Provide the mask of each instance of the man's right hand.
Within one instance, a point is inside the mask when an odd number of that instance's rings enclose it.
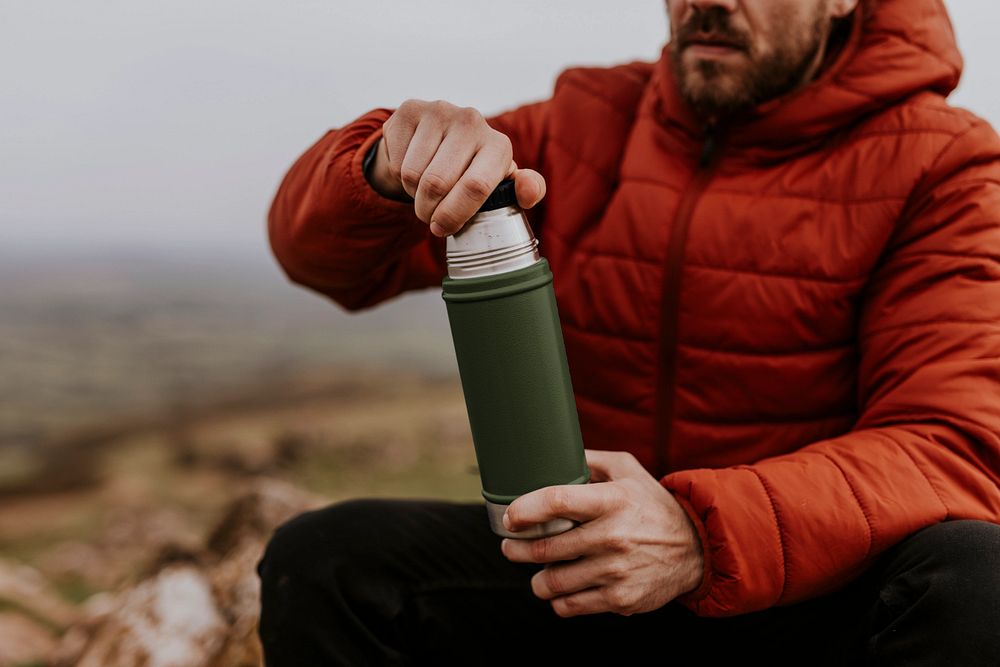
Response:
[[[512,146],[507,136],[489,126],[480,112],[470,107],[458,107],[443,101],[432,101],[405,100],[383,125],[383,135],[368,175],[369,184],[383,197],[400,200],[413,199],[416,216],[429,225],[431,232],[438,236],[454,234],[473,216],[498,184],[506,178],[513,177],[519,206],[526,209],[533,207],[545,196],[545,181],[537,171],[518,168],[512,158]]]

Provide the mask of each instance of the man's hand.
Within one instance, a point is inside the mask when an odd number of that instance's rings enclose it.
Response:
[[[518,169],[512,158],[512,145],[507,136],[489,126],[480,112],[470,107],[459,107],[443,101],[431,101],[405,100],[383,125],[383,133],[368,179],[374,190],[385,197],[395,199],[412,198],[416,215],[438,236],[454,234],[473,216],[498,184],[507,177],[513,177],[519,206],[527,209],[537,204],[545,195],[545,181],[539,173],[528,169]]]
[[[624,615],[655,610],[681,594],[696,589],[702,580],[704,561],[696,529],[676,499],[628,453],[586,450],[587,461],[592,473],[591,484],[546,487],[519,497],[508,508],[503,523],[513,531],[562,516],[582,522],[579,526],[555,536],[530,540],[504,539],[501,544],[502,553],[511,561],[547,564],[530,582],[536,596],[550,601],[555,612],[562,617],[609,611]]]

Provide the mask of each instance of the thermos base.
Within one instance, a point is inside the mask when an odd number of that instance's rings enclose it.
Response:
[[[566,531],[577,525],[575,521],[563,518],[557,518],[541,524],[537,524],[516,532],[511,532],[504,527],[502,520],[504,514],[509,505],[493,503],[486,500],[487,511],[491,528],[494,533],[503,537],[521,539],[531,539],[555,535]]]

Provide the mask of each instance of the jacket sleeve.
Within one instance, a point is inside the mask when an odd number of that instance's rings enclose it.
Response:
[[[677,600],[701,616],[733,615],[801,601],[835,590],[863,572],[881,552],[923,527],[951,519],[981,519],[1000,523],[1000,179],[1000,141],[989,126],[980,121],[952,140],[939,156],[911,198],[866,288],[859,319],[858,421],[849,433],[813,443],[793,453],[730,468],[678,471],[660,480],[673,493],[698,527],[705,553],[705,576],[700,587]]]
[[[328,131],[293,164],[277,190],[268,215],[268,236],[275,258],[291,281],[325,294],[348,311],[368,308],[408,290],[440,285],[445,274],[445,239],[433,236],[426,225],[416,217],[412,204],[383,198],[370,187],[361,169],[366,152],[382,135],[382,125],[394,110],[381,108],[370,111],[345,126]],[[492,127],[510,137],[517,166],[542,170],[539,161],[545,134],[548,102],[542,101],[518,107],[486,120]],[[532,221],[539,225],[540,212],[533,212]]]

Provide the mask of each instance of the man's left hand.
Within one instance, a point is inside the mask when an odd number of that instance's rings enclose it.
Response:
[[[591,483],[545,487],[517,498],[509,507],[503,521],[512,532],[563,516],[583,523],[556,536],[528,540],[504,539],[501,544],[502,552],[510,561],[547,564],[531,579],[532,591],[541,599],[550,600],[555,613],[563,617],[610,611],[624,616],[658,609],[679,595],[699,587],[704,567],[702,549],[695,527],[675,498],[629,453],[587,449],[585,454],[592,474]]]

